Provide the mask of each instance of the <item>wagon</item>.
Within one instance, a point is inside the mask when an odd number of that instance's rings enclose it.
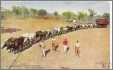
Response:
[[[108,23],[109,25],[109,20],[105,18],[98,18],[100,19],[96,19],[96,23],[98,26],[99,27],[107,27]]]

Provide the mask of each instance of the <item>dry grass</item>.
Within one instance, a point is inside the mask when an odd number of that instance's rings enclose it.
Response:
[[[15,68],[17,67],[15,66],[21,66],[16,68],[42,68],[40,67],[47,68],[73,68],[77,69],[82,68],[103,68],[101,63],[109,63],[109,29],[107,28],[95,28],[93,29],[80,30],[66,34],[69,38],[70,49],[67,56],[64,56],[62,44],[62,39],[63,35],[55,37],[59,43],[60,45],[58,49],[58,52],[53,52],[53,51],[49,53],[47,57],[43,58],[41,56],[41,50],[38,46],[38,43],[34,45],[30,48],[19,54],[15,55],[11,53],[8,53],[7,50],[3,49],[1,51],[1,64],[2,68],[7,68],[11,66]],[[2,26],[5,27],[19,28],[23,30],[21,31],[20,31],[12,33],[3,33],[1,36],[1,45],[3,45],[4,41],[8,39],[9,37],[14,36],[19,36],[24,33],[27,32],[34,32],[41,29],[45,30],[47,29],[51,29],[55,26],[65,26],[66,24],[63,20],[49,19],[46,20],[42,19],[31,19],[33,18],[26,19],[22,20],[24,19],[17,20],[19,19],[9,18],[11,19],[4,20]],[[81,56],[80,58],[76,56],[75,57],[74,50],[73,44],[77,41],[75,40],[79,40],[81,44],[80,43]],[[47,47],[51,47],[51,39],[49,39],[46,41]],[[17,56],[19,56],[13,65],[12,63]]]

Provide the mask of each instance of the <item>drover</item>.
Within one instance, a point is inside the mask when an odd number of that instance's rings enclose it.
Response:
[[[79,56],[80,58],[80,42],[77,40],[75,44],[75,52],[76,56]]]
[[[64,51],[65,55],[66,55],[69,49],[69,47],[68,42],[69,42],[67,37],[65,36],[64,35],[63,43]]]

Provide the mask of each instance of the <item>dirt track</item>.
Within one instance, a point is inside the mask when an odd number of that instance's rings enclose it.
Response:
[[[2,49],[1,52],[1,65],[2,63],[1,67],[4,68],[37,68],[71,68],[75,69],[88,68],[103,68],[103,64],[109,63],[109,29],[107,28],[93,28],[95,29],[90,29],[80,30],[66,34],[67,35],[69,39],[70,49],[67,56],[64,56],[62,44],[62,39],[63,35],[59,36],[56,37],[60,45],[58,49],[58,52],[55,52],[51,51],[45,58],[41,57],[41,50],[39,46],[38,48],[38,43],[34,45],[30,48],[26,50],[21,53],[15,55],[11,53],[8,53],[6,49]],[[11,24],[7,24],[6,26],[5,24],[2,26],[9,27],[13,27],[20,28],[24,31],[20,31],[13,33],[3,33],[1,39],[1,45],[3,45],[4,41],[11,36],[18,36],[27,31],[27,25],[29,25],[28,28],[30,25],[29,24],[23,25],[19,24],[16,25],[17,26],[12,26]],[[80,50],[81,52],[80,57],[75,56],[74,52],[74,48],[73,46],[77,39],[78,40],[79,40],[81,44],[80,45]],[[46,41],[46,43],[48,48],[51,47],[51,39],[50,39]],[[39,30],[34,28],[38,27],[41,27],[41,25],[39,26],[37,26],[33,25],[36,27],[29,29],[29,33],[30,32],[33,30]],[[48,28],[50,28],[54,26],[49,26]],[[23,26],[26,26],[25,30]],[[16,60],[13,64],[13,62],[16,58]],[[51,23],[53,22],[52,20]],[[55,24],[50,24],[53,25]],[[44,25],[46,26],[48,25]],[[46,28],[45,26],[45,30]],[[13,24],[14,25],[16,24]]]

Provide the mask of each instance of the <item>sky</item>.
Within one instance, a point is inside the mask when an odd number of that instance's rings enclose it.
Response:
[[[1,1],[1,7],[5,8],[6,9],[11,9],[13,5],[14,6],[24,6],[28,8],[33,8],[38,10],[39,9],[45,9],[49,12],[52,13],[56,11],[58,11],[59,14],[60,12],[60,14],[65,11],[71,11],[76,13],[80,11],[82,11],[87,12],[87,11],[89,8],[95,10],[96,13],[97,11],[97,14],[101,14],[100,15],[107,12],[108,14],[110,11],[110,5],[109,1]]]

